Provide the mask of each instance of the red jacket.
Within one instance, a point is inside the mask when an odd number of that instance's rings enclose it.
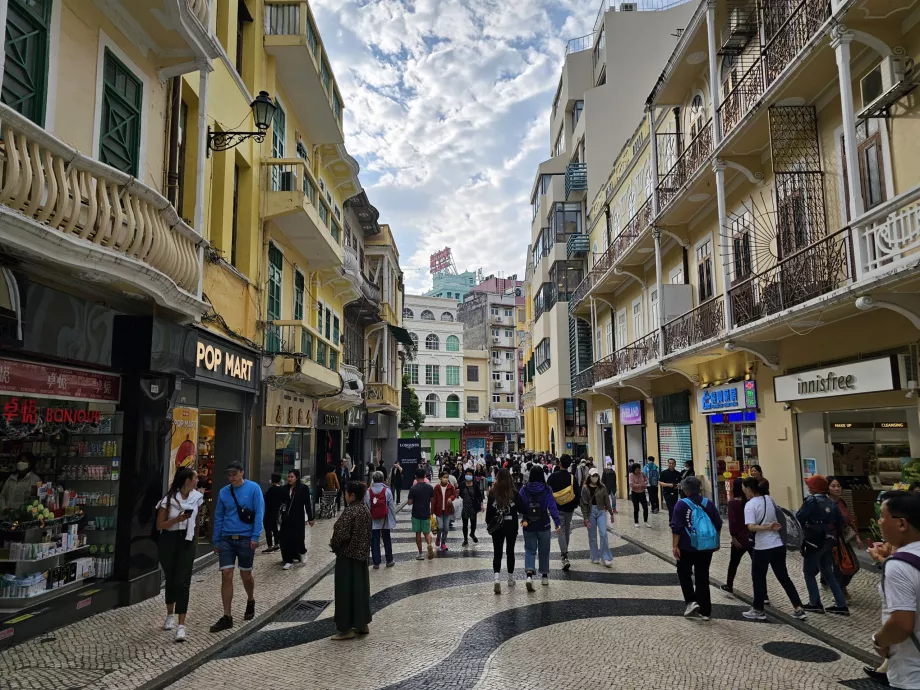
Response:
[[[452,502],[457,496],[456,490],[450,482],[446,487],[442,487],[439,483],[434,485],[434,491],[431,501],[431,511],[434,516],[452,515],[454,511]],[[442,502],[442,495],[446,489],[446,507]]]

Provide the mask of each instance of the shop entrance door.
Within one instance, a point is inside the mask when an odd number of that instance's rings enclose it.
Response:
[[[644,425],[631,425],[625,427],[626,451],[626,457],[630,465],[637,463],[642,464],[646,455],[646,438]],[[629,466],[626,470],[629,471]]]
[[[204,495],[204,502],[199,510],[200,518],[198,532],[199,555],[210,548],[213,529],[214,501],[221,488],[227,484],[225,469],[230,460],[244,461],[245,457],[241,451],[240,442],[242,431],[242,415],[238,412],[209,409],[201,409],[199,415],[199,451],[197,460],[199,477],[199,489]]]
[[[609,456],[613,459],[613,434],[611,425],[603,428],[603,452],[605,457]]]

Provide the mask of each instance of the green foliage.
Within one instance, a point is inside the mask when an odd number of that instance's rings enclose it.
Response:
[[[403,430],[411,429],[418,433],[425,419],[419,400],[414,388],[411,387],[409,377],[404,374],[402,382],[403,391],[402,400],[402,410],[399,424],[399,428]]]

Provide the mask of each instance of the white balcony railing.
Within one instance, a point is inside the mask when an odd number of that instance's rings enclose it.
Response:
[[[902,260],[920,260],[920,185],[872,209],[855,220],[851,225],[855,232],[859,248],[860,265],[858,267],[858,275],[895,269]]]
[[[188,0],[188,6],[199,20],[204,28],[209,28],[209,4],[208,0]]]
[[[163,196],[134,177],[102,163],[67,145],[5,105],[0,105],[0,120],[2,124],[2,186],[0,190],[0,204],[16,211],[61,235],[96,246],[101,255],[111,253],[147,265],[167,277],[188,296],[196,296],[201,270],[197,248],[204,240],[180,218],[175,209]]]

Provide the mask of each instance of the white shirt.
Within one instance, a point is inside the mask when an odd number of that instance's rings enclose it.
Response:
[[[887,621],[893,611],[910,611],[915,613],[914,633],[920,639],[920,585],[920,571],[909,564],[890,559],[885,566],[882,619],[883,623]],[[920,653],[912,639],[908,639],[890,648],[888,672],[888,679],[892,686],[902,688],[920,688]],[[905,552],[920,556],[920,541],[898,548],[898,552]],[[878,590],[882,592],[881,583]]]
[[[32,490],[41,482],[41,478],[33,472],[29,471],[24,477],[20,479],[17,472],[8,477],[3,486],[0,503],[7,508],[18,508],[28,500],[32,498]]]
[[[776,506],[771,498],[760,496],[746,501],[744,512],[744,520],[746,525],[755,524],[769,525],[777,521]],[[783,542],[779,532],[767,530],[750,533],[754,539],[754,550],[765,550],[783,546]]]
[[[188,497],[183,500],[181,492],[177,493],[174,500],[170,501],[167,510],[167,520],[177,518],[184,510],[192,510],[192,513],[188,521],[176,523],[162,531],[186,531],[185,539],[189,541],[193,540],[195,533],[195,526],[198,509],[203,501],[203,494],[194,489],[189,493]],[[156,508],[166,507],[167,496],[165,497],[157,504]]]

